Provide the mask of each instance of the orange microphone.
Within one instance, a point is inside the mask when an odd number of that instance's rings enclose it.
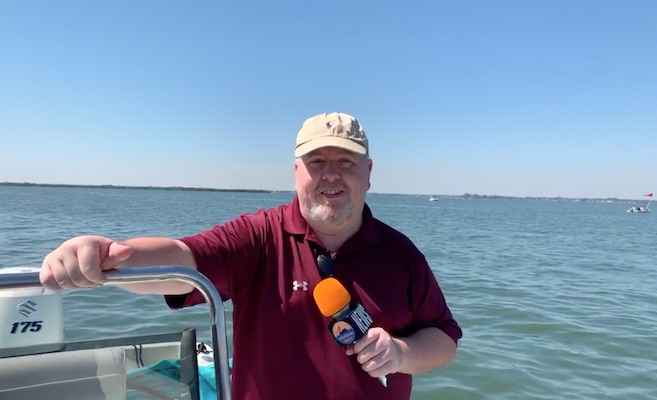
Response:
[[[341,346],[346,346],[354,343],[363,337],[372,324],[373,320],[360,303],[356,303],[354,307],[350,306],[351,301],[351,297],[345,287],[335,278],[329,277],[319,282],[315,287],[313,291],[313,296],[320,311],[325,317],[329,317],[333,319],[328,327],[329,330],[337,342]],[[387,376],[378,377],[383,386],[387,388]]]
[[[343,285],[336,278],[329,277],[319,282],[315,287],[313,291],[313,296],[320,311],[325,317],[332,317],[349,306],[351,300],[351,296]]]

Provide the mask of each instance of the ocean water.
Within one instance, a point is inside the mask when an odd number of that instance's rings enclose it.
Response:
[[[628,202],[555,201],[518,199],[443,199],[430,203],[427,196],[371,195],[367,200],[376,217],[405,233],[424,252],[464,333],[455,362],[430,374],[416,375],[412,399],[657,399],[657,217],[653,214],[627,214]],[[276,206],[293,198],[291,193],[200,192],[155,190],[0,186],[0,268],[22,265],[39,266],[43,257],[67,238],[82,234],[98,234],[118,238],[152,235],[177,237],[193,233],[259,208]],[[160,333],[196,325],[200,338],[209,338],[207,305],[179,311],[168,310],[161,296],[137,295],[112,287],[64,293],[66,340],[82,340],[124,334]]]

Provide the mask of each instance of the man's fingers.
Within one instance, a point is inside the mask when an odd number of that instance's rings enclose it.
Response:
[[[87,281],[78,270],[77,258],[73,255],[67,254],[51,254],[45,258],[40,271],[40,280],[43,286],[49,289],[57,290],[62,289],[71,289],[91,286],[96,284]]]
[[[47,259],[49,258],[45,258],[42,264],[39,274],[40,281],[43,286],[48,289],[54,290],[58,290],[63,289],[58,283],[56,279],[52,270],[52,265],[50,265],[54,262]],[[63,266],[60,267],[63,268]]]
[[[373,345],[363,350],[365,351],[358,354],[357,359],[363,370],[373,377],[377,378],[380,377],[385,376],[393,372],[395,363],[393,356],[389,348],[385,347],[377,348]],[[369,351],[372,346],[373,351]]]
[[[380,328],[372,328],[366,332],[364,336],[357,341],[353,343],[353,350],[352,348],[354,354],[358,354],[362,352],[366,348],[374,343],[378,340],[380,334],[379,330],[383,330]]]
[[[68,261],[51,260],[46,267],[42,267],[42,271],[40,273],[40,279],[44,276],[45,282],[42,279],[42,284],[48,288],[55,289],[71,289],[88,287],[94,285],[86,280],[82,275],[77,268],[77,264],[74,266]]]
[[[110,243],[107,251],[107,255],[101,262],[101,267],[103,271],[115,268],[130,257],[132,253],[132,247],[116,242]]]
[[[386,350],[385,347],[377,346],[375,341],[371,343],[371,344],[365,347],[362,351],[357,354],[357,360],[360,364],[364,364],[373,359],[380,356]]]
[[[100,267],[101,258],[102,256],[97,245],[82,245],[77,252],[77,260],[74,258],[69,258],[65,264],[70,278],[78,287],[87,287],[96,286],[104,283],[106,278]]]
[[[366,363],[362,365],[362,369],[373,377],[377,377],[384,376],[388,374],[392,371],[392,361],[384,361],[381,357],[377,357],[370,360]]]
[[[373,328],[368,331],[366,335],[351,346],[347,348],[347,354],[356,354],[356,359],[361,365],[363,370],[374,377],[379,377],[384,376],[395,371],[396,365],[399,365],[401,355],[392,338],[386,331],[381,328]]]

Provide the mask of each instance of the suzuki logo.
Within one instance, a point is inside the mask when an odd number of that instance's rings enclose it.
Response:
[[[308,282],[306,281],[302,281],[301,283],[295,280],[294,282],[293,280],[293,290],[296,291],[300,289],[304,290],[302,291],[307,291],[308,289]]]
[[[38,305],[29,299],[17,305],[18,312],[22,315],[26,317],[28,317],[33,314],[37,311],[37,310],[36,306]]]

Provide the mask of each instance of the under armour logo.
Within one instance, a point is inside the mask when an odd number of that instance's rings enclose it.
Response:
[[[308,289],[308,283],[309,282],[305,281],[300,282],[295,280],[294,282],[293,280],[293,290],[296,291],[300,289],[304,290],[302,291],[307,291]]]

